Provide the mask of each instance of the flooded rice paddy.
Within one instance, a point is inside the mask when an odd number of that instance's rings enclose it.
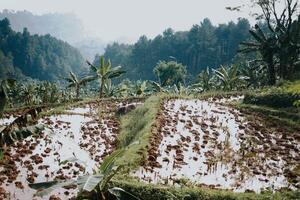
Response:
[[[279,127],[266,127],[263,120],[258,116],[250,120],[245,114],[225,103],[242,99],[242,96],[223,99],[210,98],[205,100],[193,99],[164,99],[152,130],[147,158],[142,162],[142,166],[131,174],[146,183],[179,185],[187,181],[201,187],[229,189],[238,192],[250,191],[259,192],[266,189],[275,190],[286,188],[293,190],[300,187],[300,177],[293,172],[299,167],[300,159],[300,138],[299,133],[291,132]],[[4,161],[0,166],[0,199],[74,199],[78,191],[75,185],[68,187],[54,190],[49,195],[41,197],[34,196],[36,191],[29,188],[28,184],[54,180],[77,179],[80,175],[92,174],[94,169],[98,168],[105,156],[109,155],[116,147],[120,124],[115,114],[124,115],[143,103],[139,101],[92,103],[68,108],[61,114],[40,118],[36,123],[46,127],[42,134],[28,137],[4,148]],[[17,116],[6,116],[0,120],[0,128],[10,124]]]
[[[89,104],[89,105],[71,108],[66,110],[66,114],[56,115],[39,119],[37,123],[47,126],[46,130],[40,135],[27,137],[25,140],[19,141],[7,148],[4,154],[6,161],[5,165],[1,166],[0,173],[1,193],[0,199],[54,199],[59,197],[59,199],[69,199],[76,196],[77,193],[76,186],[54,190],[51,194],[41,197],[33,197],[36,191],[29,188],[28,184],[55,180],[76,179],[79,175],[92,174],[94,169],[98,167],[105,156],[109,154],[115,149],[116,143],[116,137],[119,127],[118,121],[110,114],[111,110],[106,110],[107,107],[114,108],[113,104],[109,105],[101,106],[103,110],[109,112],[104,117],[100,119],[97,113],[100,106],[95,104]],[[10,118],[1,121],[3,125],[9,122]]]
[[[150,142],[148,150],[148,157],[142,165],[133,175],[146,182],[152,183],[171,184],[176,184],[185,179],[199,186],[203,187],[229,189],[239,192],[250,191],[259,192],[264,189],[277,190],[281,188],[295,189],[300,186],[300,177],[293,175],[293,170],[300,164],[300,157],[299,152],[300,148],[299,133],[289,133],[284,130],[276,129],[272,127],[264,127],[263,121],[258,118],[254,121],[248,121],[244,115],[237,110],[224,105],[228,100],[223,100],[213,101],[213,99],[203,100],[192,100],[170,99],[163,103],[161,112],[158,117]],[[229,101],[241,99],[239,98],[231,98]]]

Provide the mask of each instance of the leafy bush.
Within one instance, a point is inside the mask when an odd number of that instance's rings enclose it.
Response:
[[[248,104],[263,105],[272,107],[276,108],[285,107],[292,107],[294,103],[295,102],[300,99],[300,93],[290,91],[288,88],[284,87],[282,88],[270,89],[264,92],[252,93],[245,94],[244,103]]]

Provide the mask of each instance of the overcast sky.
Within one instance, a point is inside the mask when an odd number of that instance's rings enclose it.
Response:
[[[242,5],[245,0],[0,0],[0,9],[27,10],[37,14],[42,14],[52,12],[58,12],[62,13],[71,12],[75,13],[82,21],[86,30],[90,35],[99,37],[106,41],[117,40],[127,40],[132,41],[137,39],[140,35],[144,34],[149,37],[153,37],[169,27],[175,30],[188,30],[194,24],[198,23],[207,17],[210,18],[213,24],[225,23],[232,20],[235,21],[240,17],[248,17],[249,9],[242,12],[232,12],[225,9],[228,6]]]

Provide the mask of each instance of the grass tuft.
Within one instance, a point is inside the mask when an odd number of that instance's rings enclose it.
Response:
[[[161,100],[161,96],[151,96],[145,101],[144,105],[139,106],[134,110],[127,114],[121,117],[120,122],[121,120],[121,131],[118,137],[119,144],[118,147],[127,149],[123,157],[117,160],[117,164],[127,165],[131,166],[131,170],[139,166],[141,160],[146,154],[147,147],[151,133],[151,127],[155,122],[156,116],[158,112],[160,106]]]

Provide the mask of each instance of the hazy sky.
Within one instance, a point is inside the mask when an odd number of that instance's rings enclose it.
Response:
[[[206,17],[210,18],[213,24],[225,23],[231,20],[236,21],[238,17],[248,17],[249,12],[247,11],[237,13],[226,10],[225,7],[230,6],[241,5],[246,0],[0,0],[0,9],[28,10],[36,14],[42,14],[52,12],[61,12],[59,13],[71,12],[75,13],[82,21],[86,30],[90,35],[99,37],[106,41],[117,40],[127,40],[132,41],[137,39],[140,35],[144,34],[151,38],[160,33],[167,28],[170,27],[176,30],[188,30],[193,24],[197,24]]]

